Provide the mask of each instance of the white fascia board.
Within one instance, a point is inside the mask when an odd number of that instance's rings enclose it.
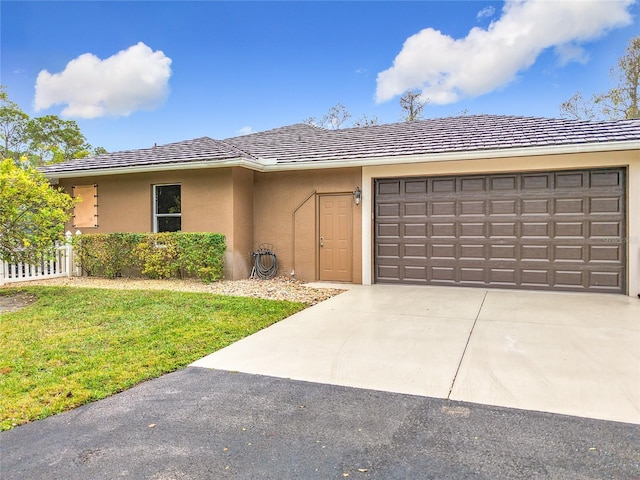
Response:
[[[622,142],[596,143],[571,145],[484,150],[470,151],[464,151],[430,154],[407,155],[376,157],[369,157],[353,159],[318,160],[316,161],[283,163],[275,166],[265,165],[263,171],[294,170],[339,168],[419,163],[486,159],[497,158],[552,155],[631,150],[640,150],[640,141],[626,141]]]
[[[45,177],[52,179],[74,178],[111,175],[131,174],[168,171],[217,168],[232,167],[242,167],[258,171],[262,171],[265,169],[260,164],[240,158],[213,162],[207,161],[160,164],[139,166],[125,167],[117,167],[87,170],[77,170],[61,172],[56,172],[44,173]]]

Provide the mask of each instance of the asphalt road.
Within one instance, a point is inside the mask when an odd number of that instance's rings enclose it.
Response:
[[[640,479],[640,426],[427,398],[190,367],[143,384],[110,398],[0,434],[0,479],[15,479],[226,479],[525,479]]]

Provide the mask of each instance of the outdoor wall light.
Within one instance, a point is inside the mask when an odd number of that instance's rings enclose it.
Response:
[[[355,191],[353,193],[354,201],[356,205],[359,205],[362,198],[362,193],[359,187],[356,187]]]

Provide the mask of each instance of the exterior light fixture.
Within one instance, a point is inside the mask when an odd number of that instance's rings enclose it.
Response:
[[[362,197],[362,193],[359,187],[356,187],[355,191],[353,192],[353,196],[355,204],[358,205],[360,204]]]

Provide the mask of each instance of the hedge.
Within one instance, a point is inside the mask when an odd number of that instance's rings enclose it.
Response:
[[[74,252],[84,273],[90,276],[104,276],[112,278],[122,276],[125,271],[138,271],[142,276],[155,279],[168,278],[183,278],[187,276],[196,276],[207,283],[223,278],[225,246],[225,235],[214,233],[165,232],[167,233],[131,233],[85,234],[74,238]]]

